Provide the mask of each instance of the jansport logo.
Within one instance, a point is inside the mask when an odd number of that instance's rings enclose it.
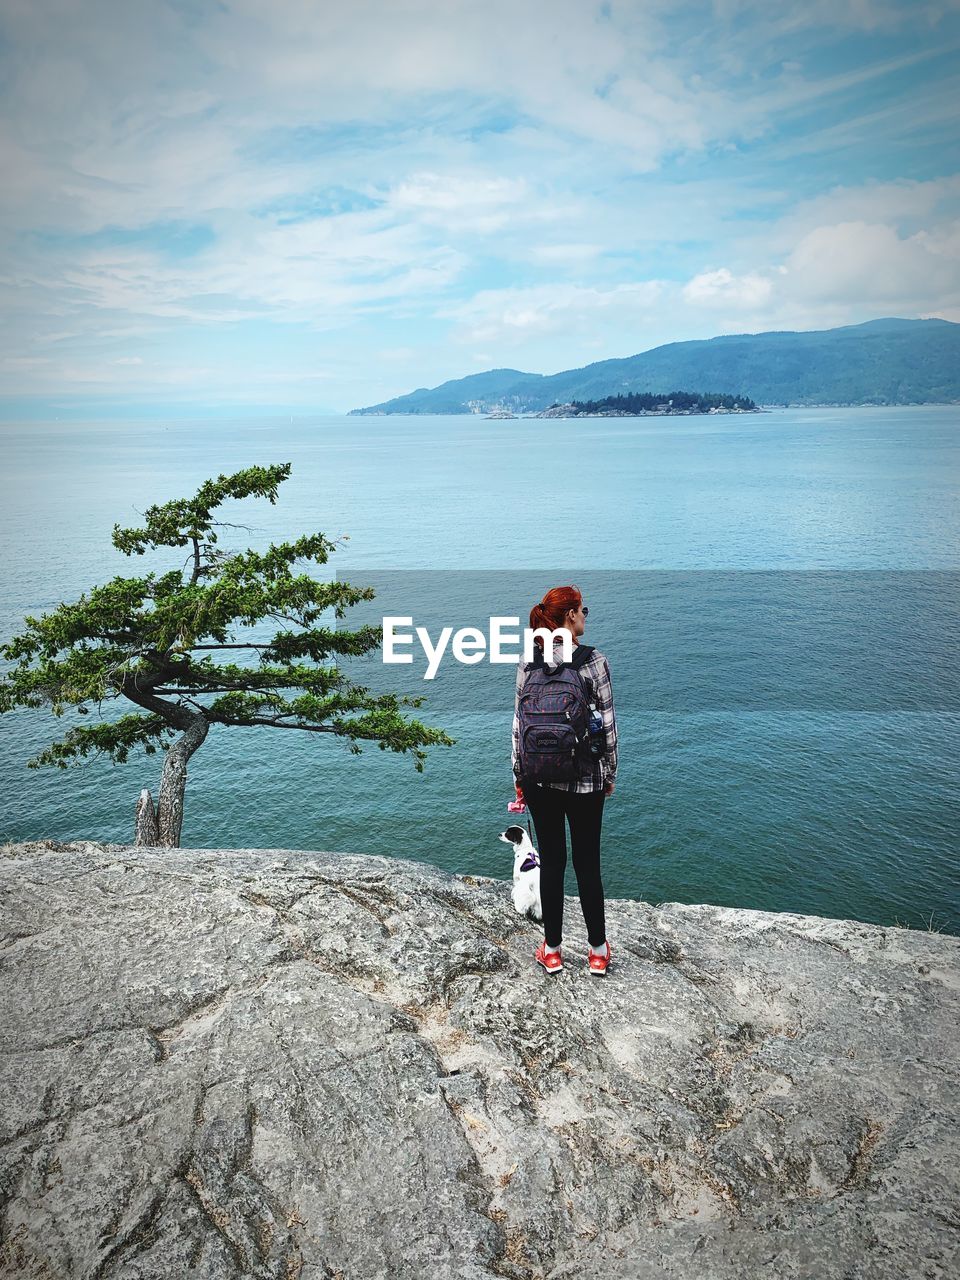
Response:
[[[425,627],[418,626],[412,631],[397,631],[398,627],[413,628],[413,616],[391,616],[383,616],[382,656],[384,664],[413,664],[413,652],[398,652],[398,646],[412,646],[416,637],[427,661],[423,679],[434,679],[448,648],[458,662],[467,665],[482,663],[485,659],[492,664],[516,664],[522,656],[515,649],[522,642],[519,631],[507,632],[506,628],[519,628],[520,620],[517,616],[491,616],[487,633],[476,627],[463,627],[455,631],[451,626],[443,626],[435,643]],[[523,660],[527,662],[534,660],[534,636],[542,637],[546,652],[550,651],[555,637],[561,641],[563,661],[570,662],[573,655],[572,634],[564,627],[555,629],[526,627],[523,631]],[[505,645],[514,645],[514,652],[505,652]]]

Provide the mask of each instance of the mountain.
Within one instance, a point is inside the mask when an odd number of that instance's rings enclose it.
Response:
[[[422,388],[377,406],[350,411],[354,414],[456,414],[486,411],[488,404],[499,404],[502,397],[509,395],[512,388],[519,383],[544,381],[543,376],[510,369],[497,369],[446,382],[433,389]]]
[[[711,339],[670,343],[627,358],[608,360],[547,376],[503,369],[476,374],[353,411],[357,414],[449,414],[482,413],[498,407],[526,413],[573,400],[595,400],[620,393],[685,391],[745,395],[762,404],[889,404],[960,402],[960,324],[940,319],[919,320],[886,318],[828,330],[804,332],[783,331],[719,336]]]

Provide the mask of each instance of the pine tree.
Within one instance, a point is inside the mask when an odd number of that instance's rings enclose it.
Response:
[[[319,581],[304,570],[303,561],[323,565],[340,544],[317,532],[258,551],[229,552],[219,547],[217,530],[226,526],[212,517],[226,500],[260,496],[275,504],[279,485],[290,475],[290,464],[250,468],[203,483],[194,496],[149,507],[142,529],[113,527],[112,544],[127,556],[163,548],[190,548],[182,567],[132,578],[119,577],[38,618],[26,617],[26,629],[0,650],[12,666],[0,681],[0,715],[17,707],[48,707],[61,716],[69,708],[86,717],[106,703],[133,704],[137,711],[74,727],[27,763],[64,767],[100,753],[122,764],[133,749],[165,753],[156,807],[148,788],[141,791],[136,812],[136,843],[179,847],[188,762],[214,726],[263,727],[339,736],[359,755],[361,740],[375,741],[381,749],[412,754],[417,771],[422,771],[428,745],[452,745],[454,739],[400,713],[403,705],[420,706],[422,698],[372,693],[348,680],[331,656],[365,654],[382,643],[382,627],[339,630],[320,624],[329,609],[338,620],[350,606],[376,595],[372,588],[355,588],[342,581]],[[267,639],[254,641],[242,631],[265,622],[279,628]]]

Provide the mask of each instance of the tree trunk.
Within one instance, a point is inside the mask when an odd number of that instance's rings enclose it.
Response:
[[[137,803],[135,819],[135,845],[140,846],[156,846],[159,842],[159,832],[156,813],[150,790],[145,787],[141,792]]]
[[[181,737],[167,751],[160,784],[157,808],[158,842],[161,846],[177,848],[180,844],[188,761],[197,748],[203,743],[209,728],[209,723],[203,715],[197,715]]]

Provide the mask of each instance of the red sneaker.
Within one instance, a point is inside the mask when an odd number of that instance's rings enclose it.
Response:
[[[608,940],[606,943],[606,953],[598,955],[592,952],[588,952],[588,967],[591,974],[602,976],[606,974],[610,961],[612,950]]]
[[[536,951],[535,956],[536,961],[543,966],[548,973],[555,973],[559,971],[563,968],[562,956],[560,951],[546,953],[546,944],[543,940],[539,945]]]

